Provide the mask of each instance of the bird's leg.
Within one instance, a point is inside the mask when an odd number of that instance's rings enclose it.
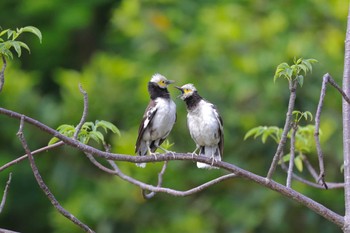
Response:
[[[147,142],[148,154],[155,157],[155,160],[157,160],[157,158],[156,153],[154,153],[152,152],[150,147],[149,142]]]
[[[158,145],[156,147],[162,150],[166,153],[168,153],[172,154],[172,155],[175,160],[175,153],[172,151],[166,149]]]
[[[192,155],[192,159],[195,157],[193,156],[198,154],[196,154],[197,150],[201,147],[200,146],[196,144],[196,146],[195,150],[191,153]]]

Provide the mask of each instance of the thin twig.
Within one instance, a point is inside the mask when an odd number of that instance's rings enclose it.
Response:
[[[213,185],[228,179],[236,177],[236,175],[234,174],[229,174],[222,176],[210,181],[191,189],[185,191],[173,190],[175,189],[161,187],[150,185],[126,175],[122,172],[114,162],[115,161],[108,160],[109,164],[111,165],[113,169],[108,168],[99,163],[91,154],[87,153],[86,154],[87,156],[93,164],[101,170],[110,174],[116,175],[120,177],[122,179],[132,184],[139,186],[141,189],[146,190],[157,193],[161,192],[164,193],[175,196],[182,196],[180,197],[191,195],[198,192],[202,191],[207,188]]]
[[[83,89],[81,83],[79,83],[79,89],[80,91],[83,95],[84,104],[83,113],[80,121],[78,125],[76,126],[75,131],[73,137],[74,139],[78,139],[77,138],[82,127],[86,120],[88,111],[88,96],[87,92]]]
[[[60,213],[65,217],[81,228],[86,232],[91,232],[89,233],[95,232],[92,230],[86,225],[79,220],[69,212],[63,208],[54,196],[48,187],[43,180],[35,163],[34,157],[33,156],[29,148],[23,133],[24,119],[24,115],[21,119],[19,130],[17,134],[18,137],[24,149],[28,156],[29,161],[34,175],[36,180],[40,187],[51,202],[52,204],[58,211]]]
[[[324,181],[325,174],[323,157],[323,153],[321,147],[319,135],[320,123],[320,117],[326,92],[327,84],[329,77],[328,73],[327,74],[323,76],[323,79],[321,91],[318,105],[315,118],[315,129],[314,136],[316,144],[316,148],[318,156],[319,166],[320,173],[319,174],[316,182],[317,182],[321,181],[324,186],[325,184],[325,179]]]
[[[161,170],[158,175],[158,180],[157,187],[161,187],[162,186],[163,178],[164,175],[166,170],[168,161],[165,161],[163,165]],[[157,192],[153,192],[147,193],[145,189],[144,191],[142,188],[142,194],[145,199],[150,199],[154,197],[156,193]]]
[[[0,73],[0,91],[1,93],[5,80],[5,71],[7,64],[5,56],[3,54],[1,55],[3,64],[2,69]]]
[[[326,77],[327,75],[327,80],[329,84],[330,84],[338,90],[338,91],[342,96],[345,101],[349,104],[350,104],[350,99],[342,89],[335,81],[329,73],[325,74]]]
[[[294,173],[292,175],[294,179],[300,182],[315,188],[324,189],[325,189],[325,186],[318,183],[316,183],[312,182],[301,177]],[[344,188],[344,183],[326,182],[328,189],[331,189]],[[281,166],[283,170],[287,173],[288,171],[288,166],[287,168],[286,164],[282,163]],[[315,170],[315,178],[313,175],[313,177],[316,181],[317,182],[317,178],[318,176],[316,172]],[[307,168],[308,168],[308,166],[305,162],[305,160],[303,160]],[[303,158],[306,158],[304,155]],[[309,164],[310,166],[312,165],[310,164]],[[312,166],[311,168],[313,169]]]
[[[41,152],[50,150],[60,146],[64,145],[64,142],[60,141],[60,142],[40,148],[32,152],[32,154],[33,156],[39,154]],[[7,163],[0,167],[0,172],[28,158],[28,155],[26,154],[18,158]]]
[[[270,180],[275,170],[282,153],[287,140],[287,136],[289,131],[290,131],[292,118],[292,113],[294,109],[295,102],[296,96],[297,81],[295,80],[293,81],[289,81],[289,85],[290,93],[288,108],[286,116],[286,120],[285,123],[280,142],[279,143],[277,149],[270,167],[266,178],[268,182]]]
[[[294,165],[295,151],[295,137],[298,127],[296,123],[293,123],[292,130],[290,150],[290,155],[289,166],[287,176],[287,180],[286,185],[288,188],[292,188],[291,187],[292,178]]]
[[[4,191],[4,193],[1,201],[0,208],[0,213],[1,213],[5,205],[5,204],[7,197],[8,192],[11,181],[12,175],[12,173],[9,173],[9,176],[7,181],[6,184]]]

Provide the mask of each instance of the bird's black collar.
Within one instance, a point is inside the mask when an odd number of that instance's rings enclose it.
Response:
[[[184,98],[185,103],[186,101],[187,109],[191,110],[197,107],[198,103],[203,99],[198,93],[197,91],[194,91],[193,94],[185,99]]]
[[[170,99],[170,95],[167,89],[168,88],[160,88],[156,83],[150,82],[148,84],[148,91],[152,100],[154,100],[159,97],[167,99]]]

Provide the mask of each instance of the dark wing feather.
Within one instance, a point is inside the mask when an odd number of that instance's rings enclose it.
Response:
[[[220,152],[221,157],[223,156],[224,142],[224,134],[223,125],[223,121],[218,111],[218,110],[215,105],[212,105],[213,109],[214,109],[215,115],[219,124],[219,134],[220,140],[218,145]]]
[[[136,143],[135,149],[135,153],[138,151],[141,143],[141,140],[146,129],[150,126],[155,114],[156,114],[157,110],[155,101],[151,100],[144,113],[143,118],[140,124],[138,132],[138,137]]]

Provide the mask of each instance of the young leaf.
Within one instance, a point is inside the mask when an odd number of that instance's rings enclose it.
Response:
[[[54,144],[59,141],[59,139],[55,137],[54,137],[49,141],[48,145],[50,145]]]
[[[39,38],[40,44],[42,41],[42,36],[41,31],[37,28],[33,26],[25,26],[27,27],[23,27],[21,30],[24,32],[30,32],[37,36]]]
[[[294,159],[294,163],[296,167],[298,170],[298,171],[302,172],[303,170],[303,164],[302,159],[300,155],[299,155]]]

